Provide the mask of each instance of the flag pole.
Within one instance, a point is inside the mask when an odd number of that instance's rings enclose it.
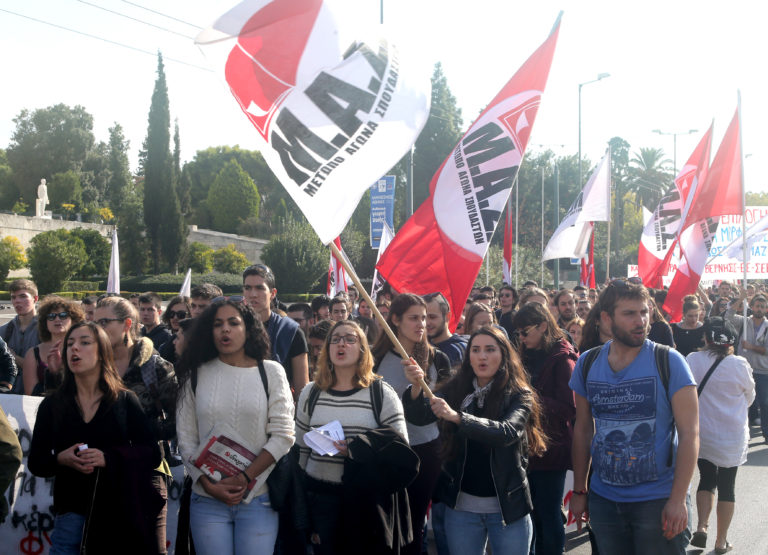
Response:
[[[374,316],[381,326],[382,330],[386,333],[392,342],[394,347],[403,359],[408,360],[411,358],[400,343],[395,335],[361,283],[356,273],[345,257],[332,240],[329,244],[330,248],[356,286],[359,292],[367,302],[372,311]],[[434,395],[423,379],[420,379],[421,385],[426,397],[433,399]]]
[[[739,152],[742,193],[742,208],[741,212],[742,226],[742,239],[743,265],[744,271],[743,286],[745,293],[747,286],[747,279],[748,253],[746,231],[746,190],[744,176],[742,133],[741,100],[740,90],[737,89],[737,104],[739,135]],[[747,327],[747,311],[748,303],[745,297],[743,307],[743,320],[744,324],[742,337],[746,337]]]
[[[609,185],[607,189],[609,213],[609,217],[611,213],[612,190],[613,182],[612,175],[611,154],[609,145],[608,152],[608,173]],[[612,222],[609,218],[608,225],[607,241],[606,264],[606,282],[610,281],[610,255],[611,233],[611,228]],[[621,199],[617,198],[617,202],[622,202]]]
[[[513,184],[515,188],[515,246],[514,250],[515,256],[515,288],[519,289],[519,282],[518,278],[519,272],[519,183],[518,179],[519,175],[519,167]],[[522,158],[521,163],[522,165]]]

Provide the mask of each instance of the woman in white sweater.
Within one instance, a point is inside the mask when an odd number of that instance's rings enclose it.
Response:
[[[249,306],[229,300],[214,302],[200,317],[189,339],[178,370],[180,393],[176,422],[179,447],[187,470],[193,481],[190,514],[190,523],[196,551],[200,555],[228,555],[238,553],[271,553],[277,536],[278,514],[271,509],[266,480],[276,461],[287,453],[294,442],[292,397],[284,369],[277,363],[268,360],[269,340],[260,321]],[[256,455],[255,459],[241,471],[214,482],[192,463],[211,437],[222,434],[237,442]],[[263,366],[268,384],[262,382],[259,364]]]
[[[347,319],[336,323],[328,334],[318,360],[313,382],[309,383],[302,391],[297,404],[296,424],[296,442],[300,447],[300,466],[305,470],[308,504],[312,525],[311,541],[315,555],[336,554],[347,552],[342,545],[343,524],[340,520],[344,495],[342,480],[348,441],[369,430],[385,426],[393,427],[407,442],[408,438],[402,405],[394,389],[386,383],[381,383],[381,408],[377,419],[373,402],[374,381],[381,378],[373,373],[373,360],[365,334],[357,324]],[[335,420],[339,421],[343,429],[345,440],[335,443],[339,453],[333,456],[320,455],[305,445],[304,436],[311,429],[325,425]],[[373,552],[374,546],[364,546]]]
[[[698,515],[698,525],[690,544],[702,548],[706,547],[708,523],[717,490],[717,535],[715,543],[715,553],[726,553],[733,547],[727,540],[727,533],[735,508],[734,486],[738,466],[746,463],[749,437],[747,411],[755,396],[755,386],[750,365],[745,358],[733,355],[733,347],[738,334],[730,323],[719,317],[711,317],[704,324],[705,349],[689,354],[687,360],[698,385],[699,397],[699,429],[700,443],[698,463],[700,480],[696,496]]]

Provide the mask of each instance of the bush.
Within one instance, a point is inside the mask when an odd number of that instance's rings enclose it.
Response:
[[[85,247],[88,256],[83,266],[77,273],[78,277],[85,278],[95,275],[103,275],[108,274],[111,255],[111,243],[107,239],[94,229],[77,228],[70,231],[70,234],[81,239]]]
[[[314,231],[308,223],[291,222],[286,227],[286,231],[274,237],[265,247],[262,254],[263,261],[270,266],[275,275],[278,291],[289,293],[299,293],[311,290],[327,273],[329,258],[329,250],[323,246]]]
[[[27,250],[27,256],[33,281],[37,284],[40,294],[47,294],[61,289],[63,282],[77,273],[85,264],[89,258],[82,240],[64,229],[39,233],[31,241],[31,245]]]
[[[0,240],[0,280],[5,280],[11,270],[17,270],[23,268],[27,262],[24,251],[18,238],[14,236],[8,236]]]
[[[163,292],[179,292],[186,273],[177,274],[158,274],[153,276],[121,277],[121,290],[128,291],[144,292],[148,291]],[[218,286],[227,294],[238,294],[242,292],[242,276],[238,274],[228,274],[212,272],[204,274],[198,274],[192,273],[192,287],[202,283],[212,283]],[[101,285],[106,289],[106,283],[102,281]]]
[[[193,273],[198,274],[203,274],[209,272],[213,269],[213,256],[214,250],[203,243],[197,242],[190,242],[187,247],[187,253],[184,262],[181,266],[191,268]]]
[[[228,162],[217,175],[208,192],[207,205],[212,217],[214,229],[224,232],[235,233],[239,224],[250,217],[259,217],[260,196],[255,184],[251,178],[242,168],[237,161],[233,159]]]
[[[245,268],[251,264],[246,256],[235,248],[234,244],[230,244],[225,247],[216,250],[212,255],[214,268],[217,272],[228,273],[242,273]]]

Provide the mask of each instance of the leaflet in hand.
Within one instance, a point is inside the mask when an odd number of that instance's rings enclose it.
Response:
[[[245,470],[256,459],[256,455],[236,441],[224,435],[214,436],[212,435],[198,456],[192,459],[193,464],[212,480],[216,482],[228,477],[236,475]],[[256,485],[255,479],[248,484],[249,491]]]
[[[334,420],[323,426],[318,428],[313,428],[303,436],[305,444],[318,454],[332,456],[338,454],[339,450],[334,445],[334,441],[341,441],[345,439],[343,429],[341,424],[338,420]]]

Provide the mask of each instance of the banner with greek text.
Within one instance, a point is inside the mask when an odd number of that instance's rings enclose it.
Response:
[[[394,229],[395,178],[395,176],[387,175],[378,180],[370,189],[370,245],[372,249],[378,249],[381,239],[383,230],[385,223],[390,229]]]

